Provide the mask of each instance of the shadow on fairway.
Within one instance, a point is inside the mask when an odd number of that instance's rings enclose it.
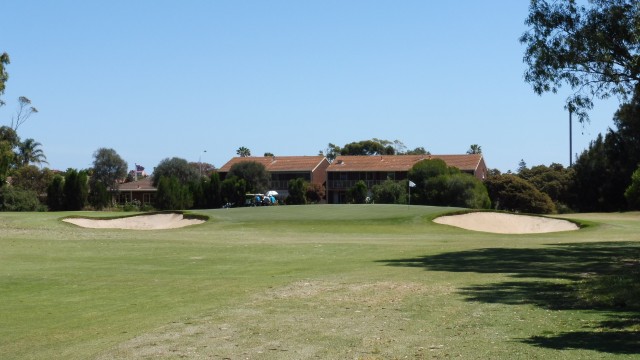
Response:
[[[543,336],[536,336],[522,341],[531,345],[555,349],[582,349],[624,354],[640,354],[640,334],[627,329],[640,327],[640,315],[637,308],[624,308],[625,304],[618,304],[614,307],[594,309],[593,305],[584,304],[577,296],[576,284],[591,274],[608,275],[637,270],[640,253],[640,244],[628,242],[620,243],[593,243],[550,245],[544,248],[526,249],[492,248],[448,253],[404,259],[379,260],[389,266],[417,267],[430,271],[463,272],[507,274],[514,280],[503,282],[470,286],[460,289],[460,293],[469,301],[515,305],[529,304],[548,309],[559,310],[585,310],[606,312],[612,318],[594,326],[593,331],[580,331]]]

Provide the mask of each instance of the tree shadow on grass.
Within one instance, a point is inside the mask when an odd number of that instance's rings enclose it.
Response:
[[[378,261],[391,266],[400,266],[421,268],[429,271],[468,272],[487,274],[506,274],[514,280],[503,282],[470,286],[460,289],[460,293],[469,301],[515,305],[528,304],[551,310],[585,310],[606,312],[610,320],[600,322],[592,329],[548,336],[537,336],[520,340],[531,345],[554,349],[582,349],[624,354],[640,354],[640,333],[633,331],[640,326],[639,308],[627,308],[625,303],[596,306],[580,299],[577,289],[577,284],[587,278],[594,276],[603,276],[619,274],[629,271],[637,271],[640,254],[640,243],[622,242],[620,243],[588,243],[553,245],[547,247],[531,249],[513,248],[492,248],[448,253],[404,259],[394,259]]]

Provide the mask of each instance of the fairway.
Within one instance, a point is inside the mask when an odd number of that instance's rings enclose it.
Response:
[[[588,225],[577,231],[523,235],[481,233],[433,223],[436,216],[461,209],[417,206],[370,205],[320,205],[316,206],[282,206],[192,211],[210,217],[206,223],[177,229],[151,230],[87,229],[61,221],[65,216],[117,216],[125,213],[0,213],[0,353],[3,359],[154,359],[158,358],[245,359],[449,359],[619,359],[640,357],[640,322],[637,310],[587,306],[577,295],[576,287],[591,274],[612,273],[627,268],[636,269],[640,255],[640,213],[578,214],[561,216]]]

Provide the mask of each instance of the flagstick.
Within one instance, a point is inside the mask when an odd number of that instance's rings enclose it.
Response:
[[[409,196],[408,201],[408,211],[410,208],[411,193],[410,191],[411,187],[410,184],[410,180],[408,183],[408,192]]]

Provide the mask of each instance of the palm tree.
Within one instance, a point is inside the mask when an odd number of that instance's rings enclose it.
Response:
[[[471,144],[469,150],[467,150],[467,154],[481,154],[482,152],[481,146],[480,146],[477,144]]]
[[[249,149],[243,146],[236,150],[237,155],[241,157],[247,157],[251,156],[251,153]]]
[[[26,166],[31,163],[38,164],[48,164],[46,157],[42,149],[40,148],[42,144],[38,142],[31,138],[29,138],[22,142],[18,146],[18,154],[17,154],[19,166]]]

